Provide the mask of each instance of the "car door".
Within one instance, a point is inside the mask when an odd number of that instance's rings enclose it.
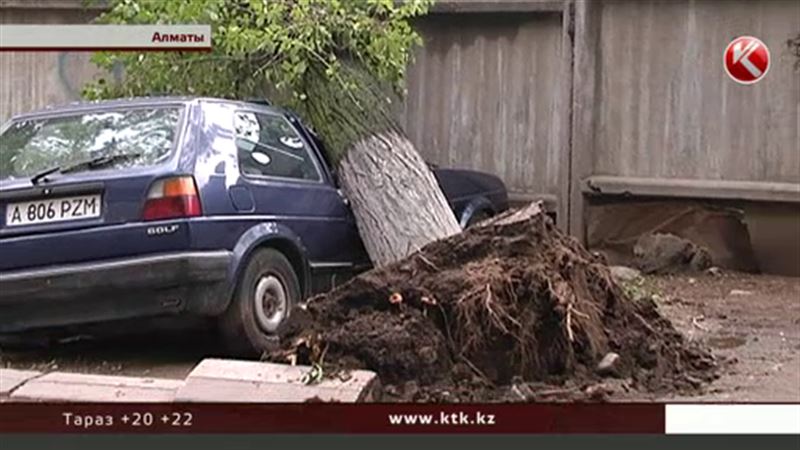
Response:
[[[252,193],[253,202],[251,214],[271,218],[287,227],[300,237],[307,252],[313,278],[312,286],[316,292],[329,288],[351,272],[363,252],[352,214],[312,145],[286,115],[267,109],[254,109],[237,109],[234,114],[234,125],[238,166],[241,174],[240,187]]]

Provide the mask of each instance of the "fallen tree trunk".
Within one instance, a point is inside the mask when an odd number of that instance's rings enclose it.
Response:
[[[460,227],[432,172],[394,119],[391,109],[393,99],[379,83],[356,63],[344,64],[337,82],[318,71],[310,70],[307,76],[306,114],[321,136],[329,150],[329,156],[336,166],[341,189],[350,202],[362,240],[374,265],[381,266],[402,258],[431,242],[461,232]]]
[[[395,132],[390,132],[368,137],[356,143],[339,164],[341,187],[351,203],[362,239],[373,263],[378,267],[395,261],[417,250],[430,242],[458,233],[460,228],[433,174],[407,138]]]

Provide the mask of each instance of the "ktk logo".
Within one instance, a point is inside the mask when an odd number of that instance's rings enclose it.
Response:
[[[766,74],[770,65],[770,57],[769,50],[763,42],[756,38],[748,36],[742,36],[733,40],[727,47],[724,54],[724,64],[727,74],[735,81],[741,84],[753,84],[761,80]]]

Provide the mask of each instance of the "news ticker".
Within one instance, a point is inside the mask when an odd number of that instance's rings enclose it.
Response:
[[[580,403],[535,404],[383,404],[305,403],[292,404],[154,403],[0,403],[0,433],[304,433],[545,433],[705,434],[800,434],[800,404],[671,404],[649,403],[620,404]]]

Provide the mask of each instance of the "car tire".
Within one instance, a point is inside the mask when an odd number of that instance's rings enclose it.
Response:
[[[485,210],[479,210],[474,213],[469,219],[466,224],[465,229],[470,227],[480,222],[490,218],[493,215],[489,211]]]
[[[301,301],[300,283],[292,265],[282,253],[273,248],[257,249],[249,259],[239,278],[232,301],[220,319],[220,328],[228,348],[235,356],[256,357],[277,347],[278,343],[277,329],[281,322],[289,316],[292,308]]]

